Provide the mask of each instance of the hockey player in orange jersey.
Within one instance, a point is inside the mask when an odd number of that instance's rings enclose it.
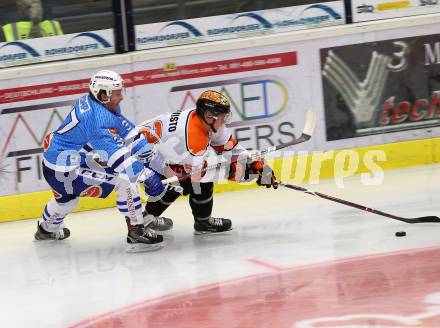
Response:
[[[257,178],[257,184],[276,188],[276,180],[272,169],[261,159],[251,162],[247,159],[249,155],[248,151],[238,143],[226,126],[231,116],[230,103],[226,96],[216,91],[209,90],[202,93],[196,103],[196,108],[179,112],[163,114],[141,124],[141,128],[149,143],[156,143],[159,151],[155,159],[150,162],[149,167],[159,173],[165,178],[174,175],[181,175],[204,166],[209,153],[213,151],[217,154],[229,154],[231,158],[239,158],[245,161],[237,162],[233,159],[227,179],[241,181],[249,176]],[[173,223],[171,219],[160,216],[181,194],[189,196],[189,202],[194,219],[194,233],[198,234],[223,232],[233,229],[230,219],[212,217],[213,201],[213,181],[204,182],[199,175],[195,180],[194,176],[180,181],[181,192],[169,187],[160,199],[149,199],[145,207],[144,216],[146,225],[154,221],[157,230],[161,232],[172,229]]]

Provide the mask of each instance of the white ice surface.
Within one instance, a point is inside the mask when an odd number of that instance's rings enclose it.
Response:
[[[270,267],[260,266],[249,260],[254,259],[279,267],[286,268],[375,253],[440,245],[440,224],[432,223],[411,225],[365,212],[292,190],[281,188],[275,191],[261,188],[244,191],[215,194],[214,215],[229,218],[233,221],[234,230],[227,234],[215,236],[193,236],[192,218],[187,198],[178,199],[164,214],[174,219],[175,229],[167,238],[165,248],[156,252],[137,254],[126,254],[125,249],[126,226],[116,208],[70,214],[65,223],[72,230],[71,238],[58,242],[35,242],[32,237],[36,229],[36,219],[0,224],[0,327],[54,328],[67,327],[85,319],[138,302],[207,284],[268,271]],[[429,166],[386,172],[383,184],[376,186],[364,186],[358,176],[345,179],[345,189],[337,188],[334,181],[330,180],[305,187],[397,215],[408,217],[440,214],[440,165]],[[402,230],[408,232],[406,237],[396,238],[393,233]]]

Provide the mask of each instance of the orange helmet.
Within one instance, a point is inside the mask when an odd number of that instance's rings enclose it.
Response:
[[[227,97],[219,92],[211,90],[207,90],[202,93],[199,97],[196,104],[196,110],[199,115],[203,117],[203,116],[208,110],[215,116],[222,113],[226,114],[230,114],[230,103]]]

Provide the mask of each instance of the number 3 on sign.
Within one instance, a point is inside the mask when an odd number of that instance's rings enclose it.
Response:
[[[406,58],[409,51],[408,45],[405,42],[401,41],[396,41],[392,44],[400,50],[393,53],[394,57],[392,62],[393,62],[398,59],[398,63],[393,65],[392,63],[389,63],[388,66],[389,69],[395,72],[398,72],[403,70],[407,67],[408,63]]]
[[[71,121],[67,124],[61,129],[56,132],[57,133],[59,134],[63,134],[69,131],[75,127],[79,122],[79,121],[77,118],[75,111],[75,109],[73,109],[70,113]]]

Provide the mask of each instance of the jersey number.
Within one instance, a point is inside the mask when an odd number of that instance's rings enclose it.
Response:
[[[153,126],[153,128],[146,126],[140,129],[140,131],[144,136],[148,142],[148,143],[153,144],[159,142],[162,134],[162,123],[159,121],[154,121]]]
[[[70,113],[71,121],[67,124],[61,129],[56,132],[59,134],[63,134],[69,131],[75,127],[79,122],[79,121],[77,118],[75,111],[75,109],[73,109]]]

